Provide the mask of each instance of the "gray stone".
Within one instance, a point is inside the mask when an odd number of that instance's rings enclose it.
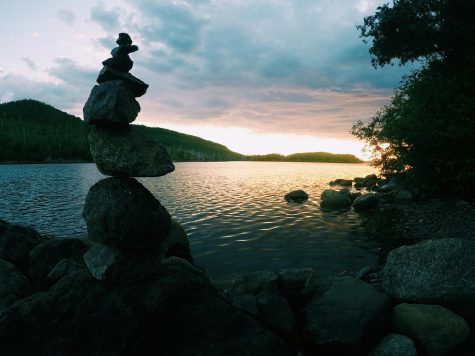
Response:
[[[356,354],[363,352],[375,341],[381,337],[384,330],[385,321],[389,306],[389,298],[361,280],[351,277],[341,277],[336,279],[328,290],[321,296],[315,295],[304,310],[306,324],[304,329],[306,340],[312,344],[324,346],[330,350],[341,352],[352,352]]]
[[[417,352],[414,341],[410,338],[404,335],[396,334],[387,334],[372,350],[368,356],[417,356]]]
[[[141,184],[133,178],[119,178],[113,177],[99,181],[91,187],[86,197],[83,214],[88,230],[89,238],[102,244],[118,247],[129,248],[135,250],[146,250],[164,240],[170,231],[171,221],[170,215],[155,197]]]
[[[399,301],[419,303],[440,304],[450,307],[463,315],[475,315],[473,304],[475,297],[475,265],[474,261],[475,251],[475,241],[457,238],[429,240],[410,246],[403,246],[391,251],[388,256],[386,264],[383,270],[383,288],[387,294]]]
[[[50,283],[48,276],[52,269],[63,259],[70,259],[78,263],[83,263],[83,254],[90,248],[83,240],[72,238],[56,238],[37,246],[31,251],[30,260],[30,275],[33,281],[38,288],[45,288],[49,287]]]
[[[401,190],[396,194],[394,202],[398,204],[405,204],[412,203],[414,200],[411,192],[407,190]]]
[[[291,202],[302,203],[308,200],[308,195],[305,191],[301,190],[294,190],[285,195],[284,198],[286,201]]]
[[[139,97],[145,94],[147,90],[149,85],[140,80],[129,73],[125,73],[105,65],[98,75],[96,82],[100,84],[106,82],[114,80],[119,80],[123,81],[126,85],[133,93],[135,97]]]
[[[171,258],[164,261],[150,279],[128,286],[100,282],[91,277],[88,272],[80,269],[66,275],[47,291],[35,294],[16,303],[0,315],[0,343],[3,355],[68,355],[72,356],[87,355],[93,356],[106,355],[148,355],[152,352],[161,355],[260,355],[264,356],[293,355],[284,342],[256,321],[228,304],[211,284],[207,277],[184,260],[177,258]]]
[[[27,296],[33,292],[33,288],[30,281],[12,264],[0,258],[0,313],[17,301]]]
[[[352,206],[355,210],[359,210],[361,211],[368,210],[374,208],[378,205],[379,201],[379,199],[377,195],[373,193],[369,193],[358,196],[354,201]]]
[[[420,342],[426,351],[431,355],[445,355],[452,349],[463,341],[469,335],[470,331],[468,324],[463,318],[455,314],[449,310],[439,305],[411,304],[399,304],[393,310],[393,319],[394,327],[400,332]]]
[[[129,177],[149,177],[162,176],[175,170],[175,168],[166,149],[155,139],[139,134],[133,127],[127,128],[117,128],[113,129],[107,128],[94,127],[89,134],[89,141],[91,154],[100,172],[106,175]]]
[[[140,111],[140,105],[135,99],[133,94],[121,80],[110,81],[94,86],[83,109],[84,118],[84,122],[88,124],[109,125],[126,125],[134,121]]]
[[[325,189],[321,195],[322,206],[326,208],[349,208],[351,205],[351,199],[344,192],[342,193],[339,192],[331,189]]]

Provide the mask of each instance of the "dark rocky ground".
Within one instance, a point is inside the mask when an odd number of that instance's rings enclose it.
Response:
[[[364,223],[365,231],[382,246],[382,253],[383,259],[390,250],[403,245],[408,245],[430,239],[455,238],[475,239],[475,207],[467,202],[458,200],[429,199],[409,204],[381,204],[374,210],[364,214],[366,218]]]

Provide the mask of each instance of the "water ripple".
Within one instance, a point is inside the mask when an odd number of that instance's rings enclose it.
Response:
[[[198,265],[206,269],[211,276],[226,273],[271,268],[308,266],[338,270],[354,270],[377,261],[377,247],[362,234],[360,227],[361,217],[353,211],[322,211],[319,198],[322,190],[328,188],[328,182],[336,178],[351,178],[373,173],[373,169],[367,165],[339,164],[254,162],[221,162],[217,163],[177,163],[175,172],[164,177],[139,179],[184,227],[188,233],[193,254]],[[31,226],[43,233],[59,236],[72,236],[87,233],[81,214],[85,197],[89,188],[103,177],[93,164],[63,164],[59,165],[22,165],[0,166],[0,219]],[[288,203],[282,198],[287,192],[302,188],[311,196],[305,204]]]

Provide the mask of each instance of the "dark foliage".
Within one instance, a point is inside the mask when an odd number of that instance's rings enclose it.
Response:
[[[396,90],[391,103],[380,110],[369,123],[357,122],[351,132],[374,148],[375,165],[387,176],[403,173],[419,188],[436,193],[475,195],[473,183],[475,175],[475,88],[473,84],[475,79],[475,2],[468,0],[435,1],[425,0],[403,0],[394,2],[392,8],[388,5],[380,7],[375,15],[365,18],[365,24],[360,27],[363,38],[374,37],[370,51],[373,56],[373,64],[382,66],[396,59],[402,64],[408,61],[422,59],[421,67],[404,78],[401,86]]]

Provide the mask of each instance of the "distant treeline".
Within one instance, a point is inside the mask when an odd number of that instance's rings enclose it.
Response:
[[[79,118],[66,113],[46,104],[33,100],[20,100],[12,102],[0,104],[0,162],[44,162],[67,161],[92,161],[87,138],[91,127],[87,125]],[[238,160],[271,161],[328,162],[357,163],[361,161],[351,154],[334,154],[322,152],[308,153],[300,153],[284,156],[277,154],[245,156],[230,150],[225,146],[198,137],[160,128],[153,128],[140,125],[134,125],[138,131],[145,135],[158,139],[168,149],[173,161],[233,161]]]
[[[336,154],[325,152],[311,152],[307,153],[297,153],[285,156],[278,154],[256,155],[247,156],[248,160],[259,161],[273,161],[296,162],[320,162],[343,163],[361,163],[362,161],[353,155],[349,154]]]
[[[16,161],[21,162],[76,161],[92,161],[87,137],[91,128],[83,122],[80,118],[70,115],[51,106],[34,100],[21,100],[12,102],[0,104],[0,162]],[[134,125],[142,134],[156,138],[166,147],[174,161],[205,161],[244,160],[244,156],[234,152],[222,145],[196,137],[160,128],[152,128],[139,125]]]

